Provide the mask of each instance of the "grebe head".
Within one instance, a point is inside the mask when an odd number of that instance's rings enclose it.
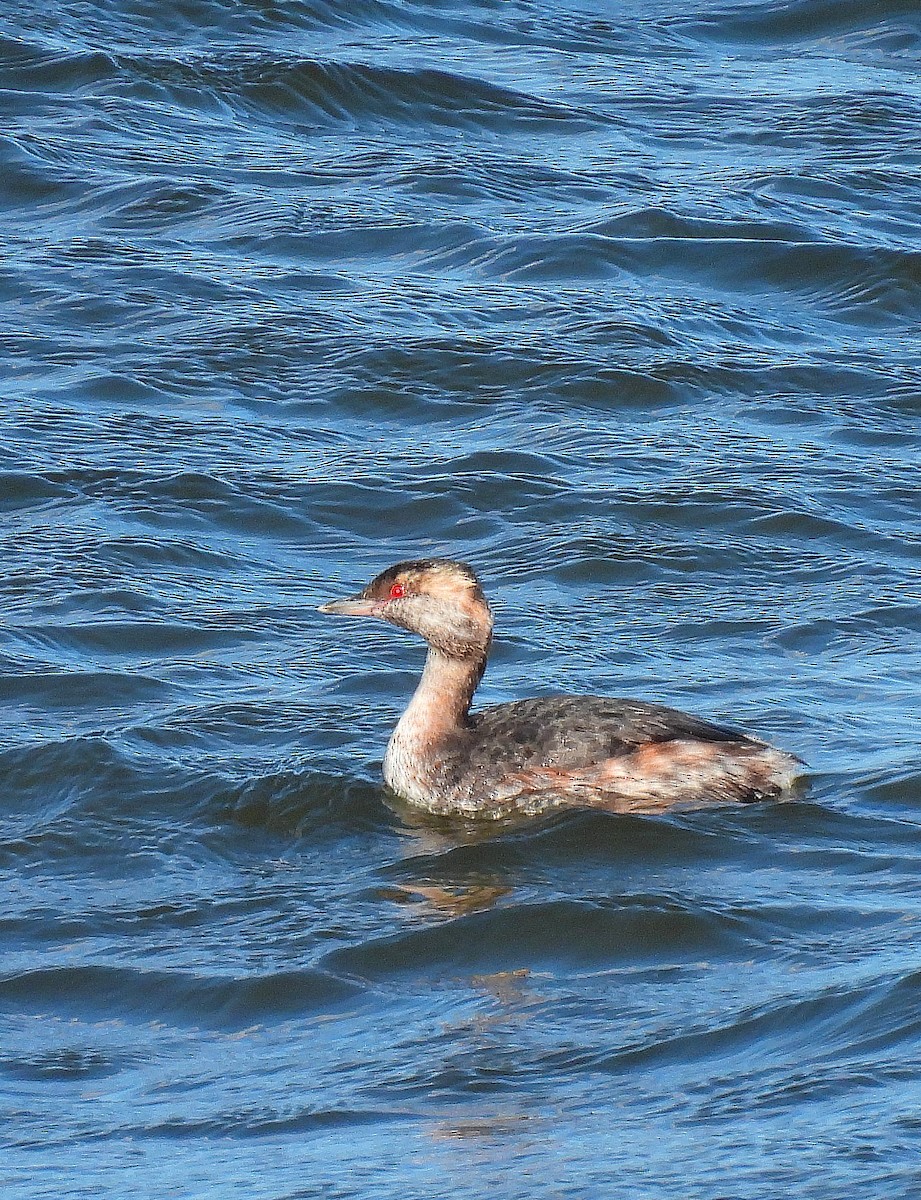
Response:
[[[453,658],[483,658],[488,651],[492,628],[492,615],[476,575],[468,564],[446,559],[426,559],[398,563],[380,574],[355,596],[321,605],[318,611],[332,615],[376,617],[421,635],[434,650]]]

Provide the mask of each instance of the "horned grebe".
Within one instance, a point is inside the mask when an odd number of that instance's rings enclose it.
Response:
[[[394,793],[431,814],[498,818],[567,806],[592,806],[615,812],[653,813],[675,806],[780,798],[790,790],[801,761],[755,738],[660,705],[594,696],[549,696],[507,703],[470,713],[471,700],[485,668],[493,628],[493,617],[475,572],[468,564],[445,559],[400,562],[381,573],[356,596],[323,604],[318,611],[328,614],[376,617],[420,635],[430,646],[420,684],[389,741],[382,766],[385,782]]]

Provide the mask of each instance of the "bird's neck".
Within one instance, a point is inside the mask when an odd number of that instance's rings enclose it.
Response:
[[[387,754],[387,760],[406,762],[408,758],[419,759],[435,752],[465,728],[472,697],[485,669],[486,654],[456,659],[430,647],[422,675],[414,695],[393,733]]]
[[[427,807],[437,796],[440,785],[438,779],[440,770],[466,731],[470,704],[486,665],[486,650],[463,657],[451,656],[430,646],[423,672],[415,693],[392,734],[384,758],[383,771],[385,783],[400,796]]]
[[[430,647],[419,684],[399,724],[412,726],[422,733],[427,730],[434,742],[464,727],[475,690],[484,672],[486,660],[485,655],[460,658],[452,657]]]

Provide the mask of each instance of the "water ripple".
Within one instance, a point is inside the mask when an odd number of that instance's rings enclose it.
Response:
[[[37,969],[0,978],[0,1007],[41,1013],[50,1007],[84,1019],[109,1019],[126,1016],[224,1028],[245,1027],[253,1022],[280,1021],[308,1011],[326,1010],[354,997],[359,991],[351,984],[319,971],[292,971],[257,977],[204,976],[176,971],[164,972],[100,966],[84,966]]]

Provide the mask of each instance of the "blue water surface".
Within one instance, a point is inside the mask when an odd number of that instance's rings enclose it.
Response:
[[[921,585],[921,70],[921,11],[910,1],[362,0],[23,0],[0,11],[0,588],[0,875],[0,1190],[5,1200],[100,1198],[658,1200],[890,1199],[921,1194]],[[431,826],[394,807],[380,787],[381,751],[421,667],[422,646],[388,628],[326,621],[314,609],[399,559],[434,553],[474,562],[497,611],[497,640],[479,702],[566,690],[661,700],[762,734],[809,762],[810,789],[800,802],[637,817],[575,811],[510,828]]]

